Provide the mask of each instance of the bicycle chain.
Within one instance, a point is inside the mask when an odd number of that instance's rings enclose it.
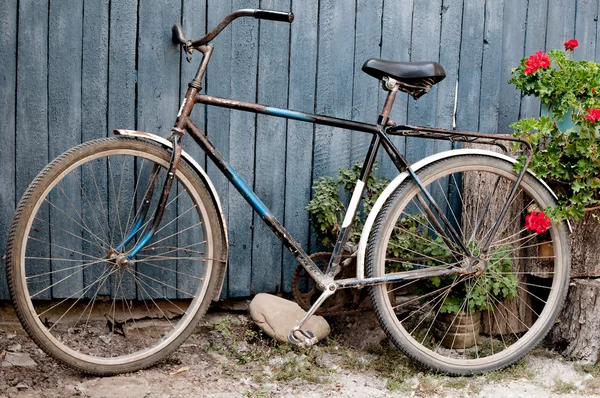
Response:
[[[369,307],[364,304],[368,296],[367,289],[339,289],[336,293],[325,301],[320,308],[316,311],[316,315],[325,316],[337,316],[351,314],[363,311]],[[302,309],[308,311],[321,293],[313,279],[309,276],[301,265],[298,265],[294,271],[291,282],[293,296]],[[311,255],[310,257],[321,270],[325,270],[327,266],[332,253],[326,252],[319,252]],[[338,278],[351,278],[355,277],[356,271],[356,260],[353,258],[349,265],[342,265]],[[343,255],[344,260],[350,258],[350,255]]]

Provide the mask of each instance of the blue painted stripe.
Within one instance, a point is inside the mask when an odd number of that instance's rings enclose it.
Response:
[[[143,249],[144,247],[150,240],[153,236],[155,232],[153,228],[152,230],[148,231],[143,237],[136,245],[127,255],[128,259],[133,259],[137,253]]]
[[[312,118],[300,112],[292,111],[290,110],[271,107],[265,107],[265,112],[271,115],[297,120],[311,122],[315,122]]]
[[[129,234],[127,236],[123,242],[116,248],[117,251],[121,251],[122,249],[126,247],[126,246],[140,230],[144,220],[141,217],[136,223]]]
[[[258,214],[262,217],[272,214],[246,183],[241,176],[239,176],[235,170],[229,165],[227,165],[228,171],[230,172],[231,176],[230,180],[232,183]]]

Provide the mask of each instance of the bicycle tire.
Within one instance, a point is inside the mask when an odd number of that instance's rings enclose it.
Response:
[[[148,244],[154,250],[131,266],[118,268],[114,259],[99,260],[105,270],[112,266],[110,273],[102,272],[93,286],[91,280],[87,289],[65,299],[66,305],[75,302],[60,318],[48,322],[48,315],[39,315],[47,302],[33,298],[31,278],[47,278],[31,274],[29,268],[28,245],[35,248],[36,241],[29,235],[36,232],[32,226],[44,216],[43,206],[60,206],[60,200],[55,205],[49,199],[58,188],[65,194],[64,203],[78,197],[80,208],[79,219],[70,221],[66,210],[56,222],[71,222],[67,226],[53,227],[56,233],[78,237],[83,247],[93,247],[100,253],[112,227],[114,236],[121,227],[120,240],[125,236],[131,219],[133,225],[133,208],[140,212],[143,178],[150,168],[145,163],[159,165],[151,171],[159,175],[158,186],[162,187],[161,173],[166,173],[172,152],[157,144],[135,138],[110,137],[84,143],[67,151],[42,170],[29,186],[18,205],[9,234],[6,257],[8,286],[17,315],[28,334],[46,353],[61,362],[81,372],[98,375],[111,375],[139,370],[162,360],[179,347],[191,334],[220,288],[219,284],[225,268],[223,233],[218,211],[208,190],[195,171],[184,160],[179,164],[174,184],[179,193],[171,202],[177,206],[190,205],[183,218],[181,206],[175,225],[200,221],[185,230],[190,233],[176,236],[178,243],[185,239],[205,239],[201,244],[189,244],[187,249],[177,246],[166,256],[152,239]],[[111,195],[98,188],[96,177],[104,175],[103,166],[108,165],[104,187],[110,192],[109,173],[113,170],[119,171],[114,165],[115,160],[123,158],[118,195],[112,195],[112,204],[116,203],[117,212],[109,210]],[[95,303],[97,310],[107,298],[112,301],[112,316],[105,313],[107,326],[98,326],[92,330],[91,319]],[[53,295],[62,275],[70,269],[68,277],[84,278],[76,274],[77,265],[55,272],[53,263],[49,262]],[[151,262],[155,264],[164,277],[176,272],[176,292],[166,286],[166,281],[148,276]],[[100,200],[89,200],[84,191],[84,178],[89,184],[91,174]],[[49,241],[50,253],[70,248],[71,254],[79,252],[55,238]],[[71,308],[79,309],[78,303],[89,303],[71,326]],[[85,218],[92,219],[92,212],[98,221],[97,228],[85,232]],[[131,177],[138,178],[134,191],[121,195],[122,186],[133,188],[133,183],[124,181]],[[70,175],[72,181],[80,181],[81,186],[71,190],[63,187]],[[106,197],[106,232],[100,212]],[[190,247],[203,247],[203,255],[192,256]],[[126,195],[131,195],[131,207],[118,209],[119,203],[126,203]],[[165,212],[161,228],[174,221],[166,216],[172,209]],[[118,320],[117,305],[123,306],[123,319]],[[125,289],[126,280],[133,280],[133,291]],[[134,164],[135,175],[126,170],[126,165]],[[128,209],[128,218],[123,232],[121,224]],[[55,304],[51,303],[60,315],[62,304]],[[84,195],[92,211],[85,209]],[[117,193],[114,183],[117,179],[113,177],[112,193]],[[86,264],[80,272],[84,275],[89,269]],[[81,342],[88,336],[89,347]],[[170,243],[175,238],[168,237],[162,240]],[[147,219],[151,218],[153,211],[151,207]],[[113,235],[109,247],[113,250]],[[87,322],[82,326],[84,313]],[[188,301],[189,307],[181,309]],[[113,350],[122,349],[117,355]],[[114,279],[114,288],[109,287]],[[107,290],[104,296],[100,290]],[[78,334],[82,337],[69,337]],[[126,252],[126,246],[120,250]]]
[[[502,369],[518,361],[540,342],[549,331],[564,302],[568,287],[570,264],[570,249],[565,222],[552,222],[549,231],[553,248],[553,257],[540,257],[534,260],[529,259],[530,245],[537,249],[539,236],[531,237],[532,233],[521,228],[525,217],[537,205],[540,210],[557,204],[551,192],[531,174],[525,174],[517,193],[523,197],[508,204],[510,216],[503,220],[504,230],[514,228],[518,230],[514,237],[496,236],[493,247],[505,254],[486,259],[487,269],[482,275],[459,281],[460,275],[444,285],[434,281],[446,291],[441,291],[434,302],[433,280],[411,283],[425,287],[418,288],[407,286],[412,282],[378,285],[369,289],[374,310],[382,327],[394,345],[415,361],[432,370],[453,376],[470,375]],[[465,205],[477,193],[468,194],[461,187],[464,182],[489,183],[488,174],[494,176],[496,182],[506,179],[508,188],[517,177],[510,162],[487,155],[464,155],[437,161],[416,172],[432,195],[436,197],[435,182],[439,184],[441,193],[444,188],[443,181],[451,188],[453,176],[461,172],[460,184],[455,177],[456,192],[453,197],[460,202],[461,216],[453,215],[462,236],[469,236],[469,247],[477,248],[478,228],[473,226],[471,235],[467,232],[468,224],[477,225],[477,217],[470,218],[470,214],[479,214],[483,220],[492,206],[483,211],[485,201],[474,213],[475,204]],[[378,215],[369,238],[366,255],[366,270],[369,277],[383,276],[394,264],[388,258],[391,231],[397,228],[405,209],[412,209],[413,215],[417,206],[414,201],[420,189],[412,179],[408,178],[391,195]],[[503,278],[510,276],[517,284],[515,297],[492,298],[496,290],[485,290],[485,306],[480,319],[474,292],[476,287],[487,287],[494,277]],[[449,297],[460,299],[461,291],[465,300],[454,316],[446,306]],[[551,261],[552,271],[534,273],[531,261]],[[475,347],[456,347],[456,338],[472,333]],[[439,327],[437,321],[444,308],[454,317],[448,328]],[[503,266],[510,264],[510,271],[500,273],[491,270],[492,261]],[[532,294],[543,288],[549,290],[545,300]],[[523,309],[534,311],[530,321],[519,311]],[[516,298],[520,309],[513,312],[508,310]],[[495,327],[508,330],[509,336],[498,335]],[[410,301],[415,310],[398,308]],[[504,325],[514,324],[520,322],[521,333],[514,326],[509,329]],[[446,339],[450,330],[455,333],[450,344]],[[450,219],[452,204],[448,202],[446,211]],[[487,333],[478,332],[487,321]],[[498,190],[494,189],[489,197],[495,196]],[[506,313],[503,320],[496,313]],[[511,243],[523,236],[519,243]],[[529,252],[521,258],[524,249]],[[466,312],[467,320],[461,324]],[[520,210],[511,213],[513,207]],[[431,323],[427,329],[425,320]],[[468,325],[469,313],[472,324]],[[529,303],[527,309],[522,302]]]

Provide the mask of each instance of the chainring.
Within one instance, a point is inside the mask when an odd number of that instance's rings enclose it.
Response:
[[[338,316],[363,311],[369,307],[365,303],[368,296],[367,289],[352,289],[340,289],[333,295],[326,300],[316,312],[317,315],[326,316]],[[298,265],[293,273],[291,282],[293,296],[302,309],[308,311],[314,302],[317,300],[321,293],[313,279],[306,272],[302,266]],[[326,252],[319,252],[311,255],[310,257],[323,272],[327,266],[332,253]],[[353,258],[349,265],[342,266],[337,278],[353,278],[356,274],[356,262]],[[343,255],[344,259],[350,258],[350,255]]]

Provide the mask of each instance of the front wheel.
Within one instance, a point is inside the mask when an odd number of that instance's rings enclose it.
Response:
[[[83,372],[104,375],[135,371],[159,361],[175,350],[191,333],[215,295],[225,267],[223,233],[217,209],[204,183],[186,162],[182,161],[177,171],[161,223],[153,237],[135,257],[128,259],[127,255],[150,226],[170,161],[170,151],[154,143],[131,138],[113,137],[88,142],[71,149],[47,166],[30,185],[19,204],[11,227],[7,249],[7,275],[11,296],[21,323],[32,339],[51,356]]]
[[[528,173],[523,178],[512,201],[508,202],[509,193],[517,178],[511,163],[491,156],[479,155],[462,155],[435,162],[418,171],[417,175],[446,217],[449,226],[437,215],[415,182],[410,178],[403,182],[388,199],[375,221],[366,252],[367,273],[369,277],[378,277],[393,273],[426,269],[457,269],[462,272],[453,275],[414,279],[371,287],[371,299],[379,321],[392,342],[414,360],[434,370],[451,375],[467,375],[496,370],[508,366],[523,357],[547,334],[564,301],[568,285],[570,265],[570,251],[565,222],[550,222],[544,216],[544,208],[557,205],[555,199],[546,187]],[[504,204],[508,210],[486,252],[483,248]],[[454,230],[468,251],[468,256],[445,236],[450,234],[450,228]]]

